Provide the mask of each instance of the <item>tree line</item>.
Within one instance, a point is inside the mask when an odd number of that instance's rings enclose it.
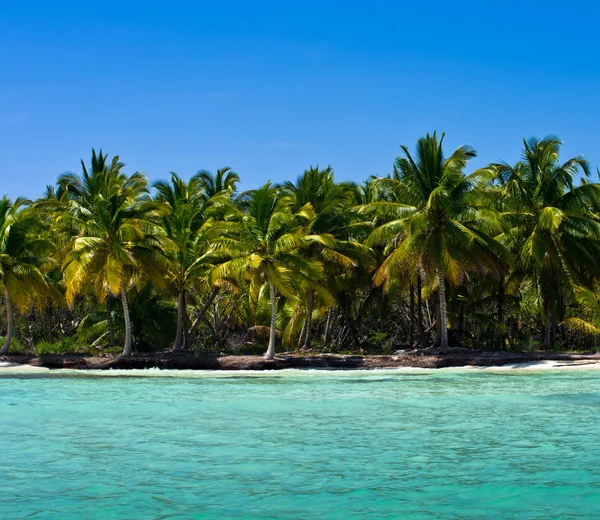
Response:
[[[63,173],[38,200],[0,199],[0,278],[5,316],[5,339],[0,354],[7,354],[16,334],[20,346],[42,352],[118,352],[129,356],[133,350],[186,349],[255,353],[266,347],[265,358],[274,358],[278,342],[289,350],[386,352],[399,349],[458,346],[501,349],[554,348],[594,348],[600,331],[600,185],[588,181],[592,169],[581,155],[562,162],[558,137],[524,139],[521,158],[514,166],[501,162],[467,173],[469,161],[477,155],[473,148],[463,145],[445,156],[442,136],[433,133],[418,139],[414,152],[403,146],[388,175],[369,178],[361,184],[336,181],[332,168],[310,167],[295,180],[238,192],[239,175],[229,168],[199,172],[186,181],[176,173],[151,185],[143,173],[126,174],[120,159],[93,149],[90,165],[82,161],[80,173]]]

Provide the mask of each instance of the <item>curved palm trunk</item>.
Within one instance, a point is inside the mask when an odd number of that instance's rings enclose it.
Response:
[[[124,349],[122,355],[127,356],[131,355],[132,350],[131,327],[129,308],[127,300],[127,296],[124,285],[122,282],[120,291],[123,309],[124,314],[125,328],[125,338]]]
[[[13,317],[12,306],[9,294],[7,289],[5,289],[5,303],[7,315],[7,332],[4,345],[0,351],[0,355],[4,355],[8,353],[13,333]]]
[[[439,311],[440,321],[439,325],[440,339],[440,348],[448,348],[448,341],[447,318],[447,311],[445,291],[445,279],[444,274],[441,268],[438,269],[439,293]]]
[[[114,346],[115,344],[114,327],[112,313],[112,297],[109,293],[106,297],[106,301],[107,325],[108,332],[109,338],[109,346]]]
[[[180,287],[178,297],[178,304],[177,327],[176,336],[174,346],[174,350],[181,350],[183,345],[184,321],[185,299],[185,290]]]
[[[271,302],[271,319],[269,341],[268,349],[264,357],[265,360],[271,360],[275,357],[276,337],[276,319],[277,315],[276,300],[276,293],[275,286],[271,283],[269,283],[270,296]]]
[[[306,329],[306,333],[304,343],[302,349],[310,349],[311,345],[312,334],[312,316],[314,304],[314,299],[312,287],[307,290],[307,318],[305,323]]]

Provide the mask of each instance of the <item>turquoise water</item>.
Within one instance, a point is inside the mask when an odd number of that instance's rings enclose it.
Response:
[[[282,372],[265,374],[235,373],[189,373],[187,377],[144,377],[63,373],[0,373],[0,518],[121,519],[255,518],[300,519],[400,518],[415,519],[600,518],[600,371],[553,371],[501,372],[471,371]]]

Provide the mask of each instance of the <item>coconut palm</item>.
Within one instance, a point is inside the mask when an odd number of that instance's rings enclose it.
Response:
[[[167,212],[168,208],[150,200],[148,196],[148,183],[146,177],[138,172],[128,176],[122,172],[123,165],[116,155],[110,164],[101,150],[98,155],[92,150],[92,166],[89,172],[82,160],[82,174],[68,173],[59,177],[59,185],[64,185],[70,195],[67,204],[63,204],[58,228],[74,230],[74,235],[67,243],[63,264],[67,301],[72,304],[74,296],[89,284],[100,303],[108,296],[119,296],[122,302],[125,327],[125,335],[123,355],[131,355],[132,343],[128,298],[128,290],[146,278],[152,278],[156,284],[161,285],[160,268],[162,259],[158,249],[160,230],[155,223],[155,219]]]
[[[161,226],[165,233],[164,249],[167,260],[166,276],[169,284],[177,290],[177,306],[178,310],[177,329],[174,346],[175,350],[188,347],[186,300],[186,293],[194,282],[206,275],[210,267],[209,258],[212,251],[212,242],[225,232],[225,223],[215,221],[219,211],[225,207],[230,199],[228,190],[221,190],[209,197],[206,191],[205,177],[201,173],[194,176],[186,183],[174,171],[171,175],[171,182],[159,181],[153,185],[157,192],[156,200],[167,205],[170,210],[161,220]]]
[[[20,198],[12,201],[5,196],[0,201],[0,284],[3,290],[4,302],[7,315],[7,332],[4,343],[0,351],[0,355],[6,354],[9,350],[13,333],[13,304],[23,311],[37,298],[48,292],[48,284],[42,268],[48,261],[48,255],[54,247],[51,241],[45,238],[40,238],[42,230],[40,219],[33,209],[25,207],[27,200]]]
[[[207,170],[200,170],[196,175],[197,178],[207,198],[209,198],[218,194],[224,191],[228,191],[231,195],[235,193],[237,184],[240,179],[238,174],[229,167],[225,167],[217,170],[216,175]]]
[[[573,157],[561,164],[560,159],[561,140],[554,136],[549,136],[543,139],[532,138],[523,141],[524,147],[522,159],[513,166],[503,163],[491,164],[501,188],[501,201],[506,220],[511,223],[511,230],[501,239],[517,250],[521,268],[535,280],[544,326],[544,347],[549,348],[554,347],[557,324],[557,304],[566,296],[575,297],[575,286],[589,276],[600,276],[600,250],[597,242],[600,237],[600,220],[592,210],[600,200],[600,185],[587,183],[575,186],[576,177],[581,173],[586,176],[590,175],[589,163],[581,156]]]
[[[463,145],[455,150],[449,157],[445,157],[442,149],[444,133],[439,140],[435,132],[418,140],[414,158],[406,146],[400,146],[404,154],[395,160],[394,177],[380,180],[381,186],[390,194],[391,200],[376,202],[366,206],[367,211],[375,210],[387,221],[375,229],[367,242],[371,245],[385,243],[392,249],[374,277],[377,284],[383,283],[387,277],[395,276],[410,266],[414,270],[422,269],[437,288],[439,297],[437,345],[448,347],[446,281],[457,286],[469,271],[477,269],[481,271],[498,271],[497,257],[506,257],[503,247],[489,235],[501,232],[500,223],[494,214],[480,202],[479,188],[487,181],[487,171],[478,171],[468,176],[464,175],[464,169],[471,158],[477,154],[470,146]]]
[[[355,267],[357,263],[355,251],[359,245],[348,241],[347,227],[352,223],[349,201],[355,186],[349,183],[335,183],[333,170],[330,166],[323,170],[311,167],[296,179],[296,183],[287,182],[282,186],[293,198],[296,212],[308,205],[314,210],[314,217],[307,222],[305,228],[310,245],[302,252],[309,258],[320,260],[329,274],[326,278],[331,278],[333,265],[346,269]],[[306,290],[306,319],[301,333],[302,349],[310,349],[312,336],[312,322],[315,303],[315,291],[327,302],[332,302],[331,294],[324,284],[313,283],[309,283]]]
[[[320,263],[301,254],[302,250],[319,237],[308,238],[299,223],[308,221],[314,218],[314,213],[310,205],[306,205],[296,212],[292,211],[294,200],[278,188],[268,183],[260,188],[243,194],[241,200],[244,211],[239,217],[237,235],[226,239],[223,246],[231,257],[214,268],[212,275],[213,280],[232,278],[244,278],[249,284],[249,294],[251,299],[257,301],[266,288],[268,289],[271,311],[268,348],[264,359],[271,359],[275,356],[277,323],[277,296],[280,294],[292,300],[304,293],[307,285],[322,277],[323,269]]]

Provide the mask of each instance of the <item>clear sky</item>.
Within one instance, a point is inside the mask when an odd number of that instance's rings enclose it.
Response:
[[[154,181],[175,170],[186,178],[197,170],[229,165],[240,173],[244,190],[269,180],[293,179],[310,165],[333,166],[339,179],[361,181],[369,175],[388,173],[402,143],[412,148],[417,138],[430,130],[446,131],[448,149],[466,142],[480,153],[473,167],[499,160],[517,161],[522,137],[556,134],[565,142],[564,157],[584,153],[596,168],[600,163],[600,38],[597,33],[600,9],[591,1],[429,1],[282,1],[172,2],[7,0],[0,2],[0,193],[35,197],[63,171],[78,170],[80,157],[88,161],[92,146],[121,156],[129,171],[142,170]]]

